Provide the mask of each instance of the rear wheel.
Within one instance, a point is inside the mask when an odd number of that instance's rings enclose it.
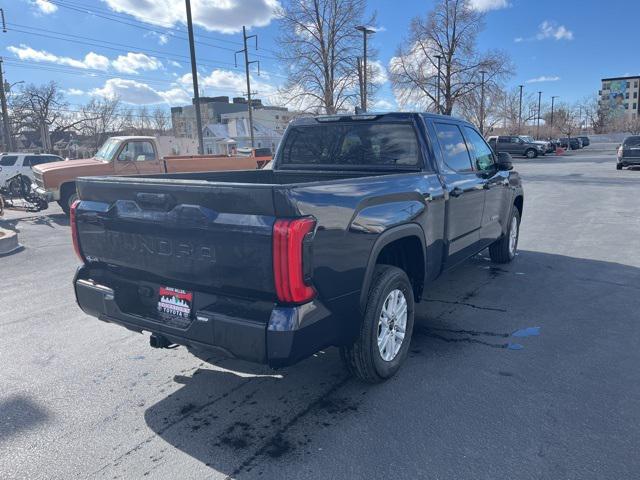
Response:
[[[528,149],[527,151],[526,149],[525,155],[527,158],[532,159],[536,157],[537,157],[537,151],[534,149]]]
[[[489,246],[490,257],[493,262],[502,264],[511,262],[516,254],[519,235],[520,214],[518,209],[514,205],[512,212],[507,233],[507,234]]]
[[[351,374],[369,383],[375,383],[383,381],[396,373],[407,356],[414,323],[414,298],[411,284],[405,272],[397,267],[386,265],[378,265],[375,270],[372,284],[358,336],[353,344],[340,349],[341,356]]]

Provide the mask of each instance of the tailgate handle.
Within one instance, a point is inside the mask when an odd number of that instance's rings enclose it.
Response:
[[[170,203],[171,198],[168,194],[154,193],[149,193],[141,192],[136,194],[136,199],[138,204],[158,207],[163,206],[167,207]]]

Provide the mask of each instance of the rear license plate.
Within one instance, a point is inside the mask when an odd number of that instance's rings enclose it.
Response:
[[[158,312],[162,318],[169,321],[174,319],[178,324],[190,322],[193,300],[193,293],[180,289],[169,287],[159,287],[159,296],[157,308]]]

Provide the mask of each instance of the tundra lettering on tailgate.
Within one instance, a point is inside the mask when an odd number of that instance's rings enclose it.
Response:
[[[89,244],[84,246],[88,253],[92,253],[99,257],[113,258],[114,254],[120,258],[128,258],[137,259],[137,264],[140,259],[137,255],[148,257],[170,257],[183,260],[196,260],[202,262],[208,262],[212,264],[216,263],[215,250],[212,246],[201,245],[189,240],[165,238],[149,235],[131,233],[106,230],[95,235],[87,235],[85,242]]]

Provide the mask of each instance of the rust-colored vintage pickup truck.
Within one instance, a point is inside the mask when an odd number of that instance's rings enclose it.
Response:
[[[92,158],[79,160],[54,162],[37,166],[33,170],[36,185],[35,193],[48,202],[57,201],[65,213],[69,214],[70,207],[77,198],[76,178],[88,176],[118,175],[123,176],[141,174],[146,175],[153,174],[254,169],[259,168],[270,160],[271,156],[230,156],[215,155],[169,156],[161,157],[156,137],[132,136],[110,137]]]

